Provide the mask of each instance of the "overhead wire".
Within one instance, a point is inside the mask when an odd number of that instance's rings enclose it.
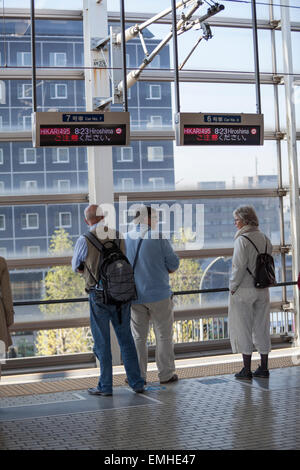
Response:
[[[220,0],[223,2],[228,2],[246,4],[251,4],[251,0]],[[300,6],[294,5],[282,5],[278,3],[274,4],[272,3],[273,8],[275,6],[287,8],[296,9],[300,9]],[[256,5],[259,5],[270,6],[270,2],[256,1]]]

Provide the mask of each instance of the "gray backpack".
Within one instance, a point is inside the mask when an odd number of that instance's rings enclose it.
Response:
[[[133,266],[132,267],[127,258],[120,248],[120,240],[108,240],[102,243],[92,232],[88,232],[85,236],[100,252],[100,258],[98,272],[98,280],[93,277],[96,282],[95,290],[101,292],[102,303],[107,304],[112,304],[118,307],[119,320],[121,323],[121,306],[137,298],[136,287],[134,277],[134,269],[137,259],[142,240],[142,238],[139,243]]]

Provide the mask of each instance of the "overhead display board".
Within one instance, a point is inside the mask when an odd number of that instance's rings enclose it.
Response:
[[[74,112],[70,113],[66,112],[37,112],[32,114],[33,142],[33,147],[59,147],[82,146],[125,146],[129,145],[130,131],[130,117],[128,112]]]
[[[178,113],[175,117],[176,143],[178,146],[191,145],[196,146],[207,145],[211,146],[216,145],[220,146],[237,145],[263,145],[264,137],[264,122],[262,114],[243,114],[205,113]]]

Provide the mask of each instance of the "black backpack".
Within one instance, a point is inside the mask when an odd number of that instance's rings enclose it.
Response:
[[[255,277],[251,272],[248,267],[247,270],[254,279],[254,284],[256,288],[267,288],[276,285],[275,269],[273,256],[267,253],[267,241],[266,244],[265,253],[260,253],[256,246],[251,239],[244,235],[241,235],[245,238],[250,241],[255,248],[258,254],[256,260],[256,264]]]
[[[98,279],[95,279],[91,272],[88,270],[96,283],[95,288],[103,298],[102,302],[105,304],[113,304],[118,306],[119,321],[121,322],[121,306],[137,298],[136,287],[134,277],[134,269],[141,243],[140,240],[133,267],[120,248],[120,240],[108,240],[102,243],[92,232],[88,232],[85,236],[100,252],[100,256],[98,272]]]

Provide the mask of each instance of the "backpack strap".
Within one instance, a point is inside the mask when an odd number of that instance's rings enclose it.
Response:
[[[104,248],[105,251],[105,243],[110,243],[115,244],[117,243],[113,240],[107,240],[107,242],[103,243],[91,232],[87,232],[89,233],[84,234],[84,237],[90,241],[94,246],[96,248],[102,253]],[[120,242],[118,247],[120,248]]]
[[[150,229],[148,228],[145,233],[144,233],[139,241],[136,253],[133,264],[133,269],[134,271],[137,261],[138,257],[142,242],[143,242],[144,238],[144,237],[146,234]]]
[[[251,243],[254,247],[259,254],[259,251],[253,241],[245,235],[240,235],[242,236],[251,242]]]
[[[133,269],[134,271],[137,261],[138,257],[142,242],[143,242],[143,238],[142,237],[139,241],[136,253],[133,264]]]
[[[253,241],[245,235],[240,235],[245,238],[249,241],[251,242],[251,243],[254,247],[258,253],[259,255],[259,251]],[[248,267],[247,266],[247,270],[250,275],[254,278],[254,276],[252,272],[250,271]]]

